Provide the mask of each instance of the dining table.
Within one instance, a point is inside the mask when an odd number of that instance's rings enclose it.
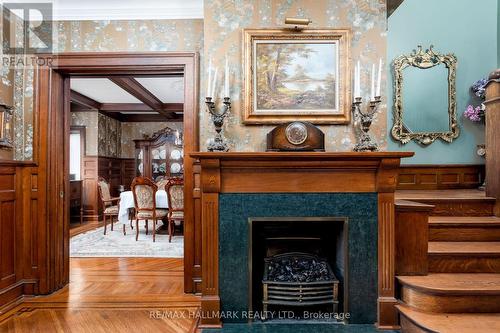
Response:
[[[135,207],[134,204],[133,191],[124,191],[119,194],[120,196],[119,208],[118,219],[119,223],[125,224],[129,224],[129,209]],[[156,193],[156,208],[163,209],[168,209],[168,201],[167,194],[165,190],[158,190]]]

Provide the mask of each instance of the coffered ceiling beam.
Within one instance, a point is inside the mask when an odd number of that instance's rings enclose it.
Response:
[[[168,111],[163,110],[163,103],[153,94],[142,85],[138,81],[131,77],[110,77],[109,79],[116,84],[133,96],[145,104],[166,117],[171,119],[175,117]]]
[[[131,77],[110,77],[109,79],[133,96],[139,100],[153,109],[161,109],[162,103],[158,98],[143,86],[138,81]]]
[[[158,111],[153,109],[147,105],[143,103],[102,103],[100,110],[108,112],[125,112],[129,111],[134,112],[145,112]],[[183,113],[183,103],[162,103],[162,110],[169,112]]]
[[[73,90],[71,90],[70,95],[71,102],[85,108],[92,110],[99,110],[101,107],[101,103],[98,102]]]
[[[137,114],[120,114],[120,121],[123,122],[167,122],[165,121],[172,122],[182,122],[183,120],[183,116],[181,115],[177,115],[173,118],[169,119],[166,119],[165,116],[158,114],[143,114],[145,115]]]

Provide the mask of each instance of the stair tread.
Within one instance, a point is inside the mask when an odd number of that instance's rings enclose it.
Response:
[[[428,330],[443,333],[454,333],[458,332],[465,333],[478,333],[476,332],[487,333],[500,332],[500,313],[456,313],[452,314],[448,313],[429,313],[415,310],[406,305],[401,304],[396,306],[400,312],[411,321]]]
[[[495,198],[486,196],[485,192],[477,189],[456,189],[452,190],[400,190],[396,191],[395,196],[396,199],[415,201],[422,200],[436,200],[440,201],[457,200],[480,200],[495,201]]]
[[[432,241],[428,243],[428,254],[440,254],[461,255],[459,254],[468,255],[481,254],[490,255],[494,255],[498,254],[500,257],[500,242],[462,242],[440,241]]]
[[[402,284],[424,291],[437,294],[458,295],[500,295],[500,274],[492,273],[431,273],[426,276],[397,276],[398,281]]]
[[[492,216],[429,216],[429,225],[432,226],[442,225],[443,226],[496,226],[500,226],[500,217]]]

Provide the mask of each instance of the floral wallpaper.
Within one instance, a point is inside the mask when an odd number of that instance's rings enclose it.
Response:
[[[98,116],[98,156],[109,157],[121,157],[121,122],[117,120],[104,115],[99,113]]]
[[[283,27],[285,17],[297,17],[310,18],[313,22],[310,27],[345,28],[352,29],[351,55],[353,62],[359,60],[362,64],[362,94],[365,102],[369,95],[369,73],[372,63],[376,64],[380,58],[386,59],[386,4],[384,0],[213,0],[204,0],[204,43],[208,46],[204,50],[205,59],[212,59],[213,65],[219,68],[219,82],[223,82],[224,54],[229,56],[231,77],[230,81],[231,87],[230,92],[232,103],[232,111],[224,126],[224,135],[229,142],[231,151],[265,151],[265,136],[274,126],[246,126],[242,124],[242,72],[242,28],[270,28]],[[326,151],[351,151],[356,141],[356,132],[352,124],[346,125],[320,126],[325,134]],[[386,119],[387,115],[385,91],[382,91],[382,104],[371,128],[371,133],[383,150],[386,146]],[[204,151],[208,142],[215,134],[209,116],[202,105],[200,127],[200,146]],[[206,72],[202,71],[200,90],[204,95],[206,89]],[[382,87],[387,78],[382,77]]]
[[[86,142],[85,141],[86,151],[86,155],[91,156],[98,156],[98,112],[97,111],[93,112],[71,112],[71,126],[85,126]]]
[[[68,21],[54,22],[55,31],[54,46],[54,52],[68,52],[85,51],[89,52],[136,51],[195,51],[203,54],[203,20],[199,19],[185,20],[174,20],[94,21]],[[0,103],[10,104],[14,106],[14,160],[31,160],[33,156],[33,70],[29,68],[17,68],[8,72],[3,65],[0,70]],[[87,154],[114,157],[121,157],[121,130],[117,121],[100,118],[101,126],[97,124],[97,112],[95,118],[96,123],[91,125],[96,130],[100,130],[100,136],[95,136],[97,142],[87,142]],[[75,124],[82,121],[81,115],[71,116]],[[112,143],[104,143],[110,139]]]
[[[57,29],[57,35],[55,39],[55,50],[58,52],[81,51],[100,52],[113,51],[197,51],[201,53],[203,46],[203,19],[180,19],[178,20],[169,20],[95,21],[68,21],[54,22]]]
[[[229,140],[231,151],[265,151],[265,137],[273,126],[246,126],[242,124],[242,83],[241,30],[246,27],[283,27],[284,18],[288,16],[309,18],[313,20],[312,27],[343,28],[352,28],[351,54],[353,62],[360,60],[362,64],[362,94],[366,102],[369,94],[368,83],[371,64],[386,58],[386,5],[385,0],[204,0],[204,20],[162,20],[106,21],[66,21],[56,22],[55,51],[60,52],[83,51],[92,52],[119,51],[196,51],[201,54],[200,111],[200,148],[205,151],[208,142],[214,135],[213,125],[203,103],[206,86],[206,65],[209,59],[220,68],[219,83],[222,79],[224,55],[228,54],[230,62],[232,111],[224,126],[224,135]],[[32,124],[26,116],[27,111],[32,112],[32,75],[18,73],[16,77],[23,78],[23,83],[16,86],[14,97],[17,101],[19,137],[16,143],[16,159],[27,159],[31,158]],[[326,147],[328,151],[351,151],[356,141],[356,132],[352,124],[346,125],[320,126],[326,135]],[[383,150],[386,146],[387,116],[385,91],[382,91],[382,104],[372,126],[372,134]],[[123,151],[117,146],[104,144],[104,132],[100,132],[101,145],[97,144],[97,153],[109,156],[132,156],[128,147]],[[116,124],[104,121],[98,130],[106,128],[113,143],[132,139],[124,136],[130,129],[120,130]],[[387,78],[383,70],[382,87]],[[19,95],[28,97],[21,102]],[[0,72],[0,80],[7,74]]]
[[[13,92],[14,72],[12,66],[6,66],[3,62],[4,50],[3,43],[0,43],[0,56],[2,59],[2,63],[0,67],[0,104],[11,106],[13,105]],[[3,15],[0,19],[1,24],[0,25],[0,36],[3,36]],[[0,11],[2,8],[0,4]]]

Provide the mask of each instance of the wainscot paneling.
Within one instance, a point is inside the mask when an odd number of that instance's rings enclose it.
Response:
[[[446,189],[469,188],[477,188],[483,183],[485,174],[484,165],[402,165],[399,172],[397,190],[425,190]]]
[[[31,168],[22,162],[6,161],[0,161],[0,313],[11,305],[15,305],[22,295],[32,295],[38,291],[37,276],[38,278],[38,261],[37,240],[32,234],[36,234],[39,226],[37,216],[31,212],[37,212],[36,173],[33,173]],[[23,260],[27,257],[31,260]]]
[[[83,171],[82,175],[83,185],[82,183],[83,191],[82,196],[83,210],[84,220],[98,220],[99,215],[98,196],[97,186],[98,170],[98,158],[95,156],[85,156],[83,160]]]

